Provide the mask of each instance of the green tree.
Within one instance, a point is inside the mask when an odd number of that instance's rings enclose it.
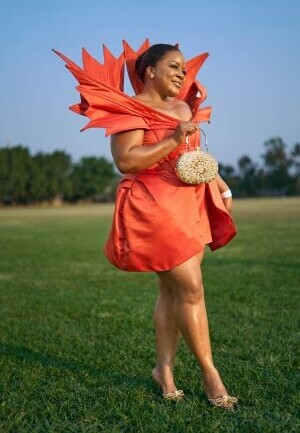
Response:
[[[290,153],[290,156],[292,163],[291,162],[293,180],[292,190],[292,194],[300,195],[300,143],[296,143],[293,147]]]
[[[2,202],[7,203],[26,203],[28,199],[28,187],[30,176],[31,157],[28,148],[18,145],[13,147],[0,149],[0,194]]]
[[[112,190],[115,180],[118,176],[114,169],[114,164],[108,161],[103,157],[98,158],[94,157],[83,157],[75,166],[70,176],[74,200],[90,198],[88,199],[96,199]]]
[[[54,151],[53,153],[47,154],[40,152],[32,157],[31,172],[29,190],[30,199],[39,201],[44,200],[51,200],[58,196],[65,197],[69,197],[71,193],[71,185],[69,176],[72,169],[71,157],[63,151]]]
[[[240,196],[256,196],[259,185],[258,182],[258,171],[257,164],[253,162],[248,155],[243,155],[245,156],[240,157],[238,161],[239,173],[238,192]]]
[[[292,160],[287,153],[286,149],[286,145],[281,138],[277,137],[269,140],[264,143],[265,152],[262,156],[264,162],[265,180],[265,184],[267,191],[272,195],[286,195],[290,191],[291,185],[291,177],[289,173],[289,170],[292,164]]]

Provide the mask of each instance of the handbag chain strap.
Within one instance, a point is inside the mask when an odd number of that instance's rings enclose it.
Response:
[[[207,136],[203,129],[201,128],[199,128],[199,132],[200,130],[203,134],[205,139],[204,143],[205,147],[207,153],[208,151],[208,145]],[[185,140],[186,146],[186,151],[189,151],[190,150],[189,143],[189,137],[190,136],[186,135],[186,142]],[[199,146],[198,150],[200,150],[200,144],[199,142]]]

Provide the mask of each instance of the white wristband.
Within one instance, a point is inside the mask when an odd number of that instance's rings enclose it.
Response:
[[[232,193],[230,189],[227,190],[222,193],[221,192],[221,197],[224,198],[228,198],[232,197]]]

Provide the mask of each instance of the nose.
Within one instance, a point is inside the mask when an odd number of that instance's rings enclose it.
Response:
[[[177,73],[177,77],[181,80],[183,81],[185,77],[185,75],[182,70],[178,70]]]

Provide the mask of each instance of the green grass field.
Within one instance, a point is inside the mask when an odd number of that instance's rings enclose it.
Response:
[[[163,401],[150,376],[155,360],[152,312],[157,292],[154,273],[126,273],[113,268],[105,259],[101,250],[110,226],[112,205],[101,205],[44,209],[0,209],[0,313],[0,433],[64,433],[133,432],[178,433],[234,433],[287,433],[300,431],[297,415],[296,377],[296,317],[299,274],[300,198],[282,199],[253,199],[236,201],[233,213],[240,233],[227,247],[212,253],[208,249],[203,266],[206,296],[215,361],[230,392],[240,398],[238,409],[232,414],[208,405],[205,399],[196,362],[182,341],[179,348],[175,372],[178,386],[186,391],[187,399],[178,403]]]

